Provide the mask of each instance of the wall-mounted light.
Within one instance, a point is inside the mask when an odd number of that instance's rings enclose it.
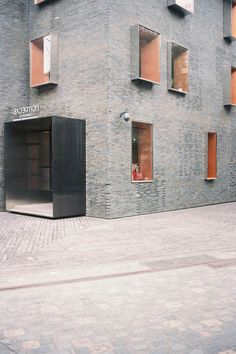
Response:
[[[120,114],[120,118],[126,120],[124,121],[128,122],[130,118],[128,111],[125,111]]]

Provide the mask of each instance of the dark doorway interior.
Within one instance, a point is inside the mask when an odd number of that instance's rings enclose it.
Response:
[[[6,208],[8,211],[42,216],[47,217],[54,218],[78,215],[85,215],[85,122],[81,120],[58,117],[47,117],[45,118],[30,119],[23,121],[5,123],[5,169],[6,191]]]

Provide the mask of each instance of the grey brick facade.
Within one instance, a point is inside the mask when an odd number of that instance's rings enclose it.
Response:
[[[3,40],[0,45],[0,67],[1,93],[0,97],[1,125],[0,166],[1,175],[0,184],[0,207],[4,211],[3,145],[2,122],[12,119],[12,108],[29,104],[40,104],[42,116],[56,115],[86,119],[87,127],[87,215],[108,218],[118,217],[198,206],[236,200],[236,108],[226,109],[223,104],[223,80],[224,66],[236,65],[236,44],[227,42],[223,39],[223,0],[195,0],[195,14],[184,17],[168,9],[166,0],[118,0],[51,0],[39,6],[34,5],[32,0],[0,0],[0,27]],[[154,86],[134,83],[130,79],[130,27],[136,24],[140,24],[161,33],[161,84]],[[58,86],[51,88],[29,89],[29,41],[49,33],[57,33],[59,40],[59,71]],[[153,123],[153,183],[131,183],[131,121]],[[167,44],[170,40],[190,49],[190,87],[189,94],[184,96],[167,91]],[[205,133],[209,131],[216,131],[218,138],[218,178],[214,181],[208,182],[204,180]],[[126,122],[118,117],[126,108],[130,113],[130,121]]]
[[[25,1],[21,0],[10,1],[6,0],[0,0],[0,29],[1,33],[0,56],[0,204],[1,210],[4,210],[5,204],[4,181],[4,151],[3,147],[4,143],[3,130],[3,123],[6,121],[11,119],[11,112],[13,107],[17,107],[23,105],[27,105],[29,101],[28,59],[29,55],[27,45],[29,38],[29,27],[28,29],[29,10]]]

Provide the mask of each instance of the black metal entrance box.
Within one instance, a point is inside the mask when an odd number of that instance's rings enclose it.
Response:
[[[6,211],[42,216],[52,218],[79,216],[85,215],[86,211],[86,147],[85,134],[86,126],[84,120],[54,116],[51,117],[35,118],[5,123],[5,172],[6,194]]]

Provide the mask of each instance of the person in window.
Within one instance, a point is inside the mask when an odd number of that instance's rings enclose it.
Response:
[[[144,179],[142,177],[142,173],[139,172],[139,168],[137,163],[132,163],[132,180],[135,181]]]

